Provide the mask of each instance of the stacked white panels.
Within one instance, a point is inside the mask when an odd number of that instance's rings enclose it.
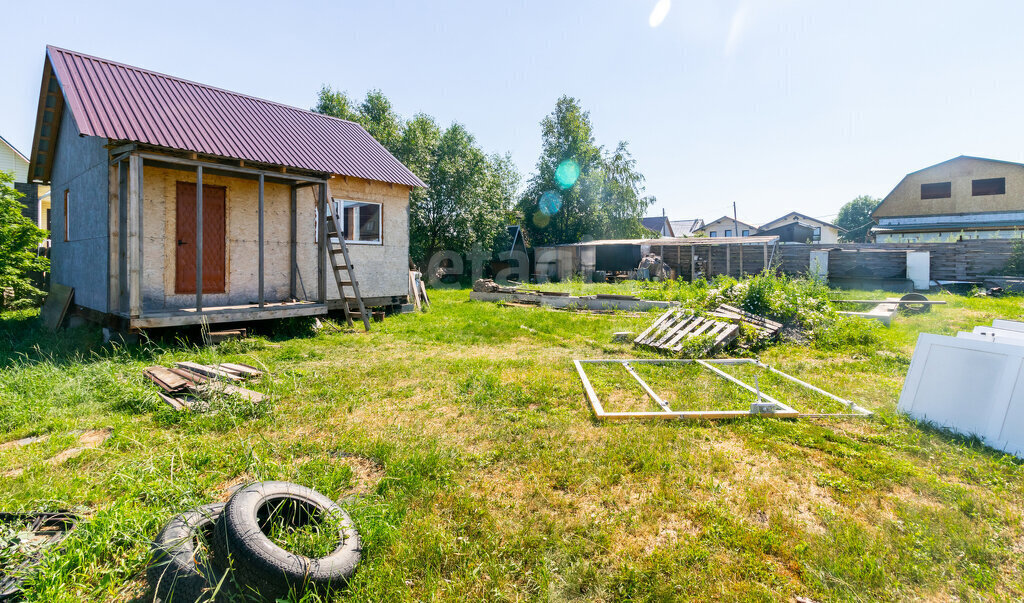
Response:
[[[920,334],[898,405],[899,410],[918,420],[927,421],[963,434],[977,436],[989,446],[1024,458],[1024,340],[1000,335],[970,334],[964,333],[957,337],[928,334]]]

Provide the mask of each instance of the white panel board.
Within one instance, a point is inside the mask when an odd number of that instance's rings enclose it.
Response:
[[[989,446],[1024,458],[1024,426],[1020,425],[1024,412],[1024,346],[931,334],[920,334],[898,405],[899,410],[916,419],[930,422],[966,435],[978,436]],[[1009,424],[1014,419],[1018,424]]]
[[[957,333],[956,338],[985,342],[1024,346],[1024,338],[1016,337],[1009,337],[987,333],[967,332],[962,331]]]
[[[973,333],[1003,338],[1024,339],[1024,332],[1000,328],[999,327],[977,326],[973,329]]]
[[[1015,331],[1024,332],[1024,322],[1001,319],[995,319],[993,322],[993,327]]]
[[[829,272],[829,252],[826,250],[810,250],[809,267],[809,272],[812,277],[816,279],[827,279]]]
[[[913,281],[915,289],[920,290],[927,290],[930,286],[930,251],[908,251],[906,255],[907,271],[907,278]]]

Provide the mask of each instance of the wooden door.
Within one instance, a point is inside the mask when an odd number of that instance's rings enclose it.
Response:
[[[226,187],[203,185],[203,293],[225,293],[226,245],[225,217],[226,213]],[[177,182],[176,201],[176,261],[175,292],[179,294],[196,293],[196,183]]]

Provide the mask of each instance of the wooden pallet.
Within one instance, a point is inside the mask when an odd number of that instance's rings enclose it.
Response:
[[[676,354],[682,350],[684,340],[700,336],[708,336],[713,338],[712,350],[719,349],[734,340],[739,335],[739,325],[693,314],[685,310],[677,309],[670,309],[662,315],[634,340],[635,346]]]
[[[743,310],[726,304],[723,304],[708,314],[716,317],[725,319],[735,323],[743,323],[757,330],[758,334],[758,339],[771,339],[777,337],[783,326],[782,324],[771,320],[765,317],[747,312]]]

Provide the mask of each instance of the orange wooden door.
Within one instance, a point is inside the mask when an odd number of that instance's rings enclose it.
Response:
[[[203,293],[225,293],[226,249],[226,231],[225,226],[226,204],[226,187],[203,185]],[[177,182],[176,199],[176,265],[175,292],[181,294],[196,293],[196,183]]]

